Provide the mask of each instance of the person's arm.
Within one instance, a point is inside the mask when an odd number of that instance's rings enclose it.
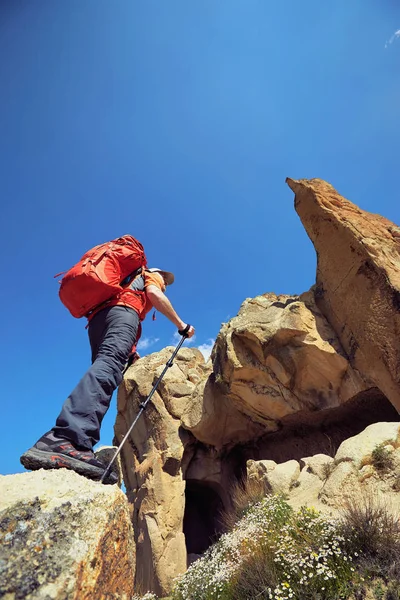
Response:
[[[146,287],[146,293],[149,300],[155,309],[165,316],[181,331],[185,329],[187,325],[177,314],[168,298],[165,295],[157,286],[152,284]],[[191,325],[186,335],[189,338],[193,336],[196,331]]]

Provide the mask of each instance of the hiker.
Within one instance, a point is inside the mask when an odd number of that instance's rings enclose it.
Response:
[[[65,402],[53,428],[42,436],[20,459],[23,466],[31,470],[60,468],[65,467],[93,479],[100,479],[104,472],[106,466],[96,459],[93,452],[93,447],[100,439],[101,422],[109,407],[113,392],[122,381],[124,368],[136,359],[136,345],[141,333],[140,323],[153,308],[163,314],[177,327],[180,334],[189,338],[195,334],[195,328],[181,320],[165,294],[166,287],[174,282],[174,274],[157,268],[147,269],[141,266],[138,271],[124,278],[119,285],[117,294],[93,309],[87,314],[89,339],[92,353],[92,364]],[[117,475],[111,471],[103,483],[117,483]],[[71,313],[77,316],[78,311],[69,306]],[[81,273],[81,262],[73,268],[79,267]],[[99,261],[91,261],[97,267]],[[63,301],[62,294],[60,287],[60,296]],[[145,264],[145,257],[141,262]]]

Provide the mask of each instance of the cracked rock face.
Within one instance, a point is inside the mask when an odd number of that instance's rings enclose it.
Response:
[[[181,466],[184,449],[180,418],[195,393],[196,382],[206,379],[211,369],[205,365],[203,356],[198,350],[182,348],[133,431],[121,454],[128,497],[133,503],[133,521],[137,551],[137,579],[142,590],[151,590],[162,597],[171,590],[174,578],[186,570],[187,562],[185,539],[183,532],[183,522],[185,503],[185,483],[183,479]],[[141,359],[127,371],[118,393],[118,414],[115,426],[115,434],[119,444],[138,412],[140,402],[145,400],[172,353],[173,348],[166,348],[160,352]]]
[[[237,317],[222,327],[213,352],[213,359],[215,379],[229,404],[264,428],[264,433],[277,430],[280,419],[303,410],[315,411],[333,407],[344,403],[369,385],[352,368],[333,330],[316,305],[312,291],[296,297],[268,294],[244,301]]]
[[[318,256],[316,294],[317,304],[335,331],[353,366],[372,381],[383,392],[400,413],[400,228],[385,218],[362,210],[341,196],[330,184],[318,179],[298,181],[287,179],[288,184],[295,193],[295,207],[307,232],[313,243]]]
[[[96,483],[65,469],[42,471],[4,476],[0,476],[0,597],[16,600],[51,600],[91,600],[102,597],[105,592],[115,599],[128,600],[134,592],[135,547],[131,522],[126,497],[117,486],[107,486]]]

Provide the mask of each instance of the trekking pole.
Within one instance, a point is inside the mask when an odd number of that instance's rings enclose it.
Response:
[[[121,451],[123,446],[140,417],[146,408],[156,390],[159,384],[163,378],[166,372],[172,365],[173,361],[182,345],[187,337],[187,332],[189,331],[190,325],[188,325],[183,331],[181,340],[179,342],[170,358],[167,362],[161,374],[154,385],[152,389],[145,402],[139,404],[140,410],[123,439],[115,453],[112,459],[106,468],[100,480],[102,484],[109,473],[112,466]]]

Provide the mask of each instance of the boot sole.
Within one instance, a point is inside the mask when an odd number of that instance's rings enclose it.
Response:
[[[101,478],[106,468],[106,466],[102,469],[96,467],[60,453],[53,453],[41,450],[35,448],[31,448],[20,457],[20,462],[25,468],[30,470],[66,468],[74,471],[79,474],[91,479],[98,480]],[[104,483],[117,483],[117,481],[110,481],[110,476],[108,476]]]

